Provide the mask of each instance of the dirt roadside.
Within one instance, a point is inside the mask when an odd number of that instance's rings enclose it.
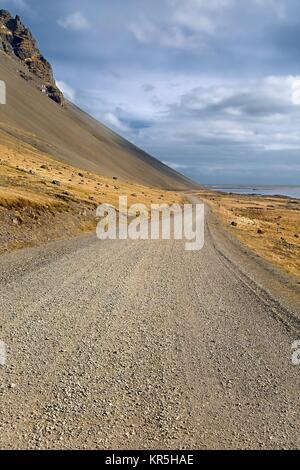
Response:
[[[204,248],[199,252],[186,252],[181,241],[113,241],[101,242],[92,235],[5,254],[0,257],[1,267],[0,284],[1,338],[8,346],[8,363],[0,369],[0,415],[0,447],[4,449],[199,449],[299,449],[299,399],[300,373],[291,360],[291,345],[297,338],[300,330],[286,321],[293,312],[283,307],[280,298],[262,290],[250,260],[247,265],[228,241],[223,241],[223,235],[208,217]]]
[[[17,248],[36,245],[58,239],[67,239],[96,229],[96,209],[99,204],[104,203],[112,204],[118,207],[119,196],[127,196],[129,205],[136,203],[141,203],[148,206],[152,203],[180,203],[184,200],[181,194],[152,187],[152,188],[120,180],[118,177],[109,178],[96,175],[57,161],[46,154],[38,151],[30,145],[18,142],[8,134],[0,130],[1,141],[0,146],[0,253]]]
[[[204,190],[197,193],[201,199],[205,201],[216,215],[231,236],[235,237],[247,247],[263,259],[271,263],[278,268],[300,281],[300,200],[284,197],[247,196],[232,194],[225,194]]]

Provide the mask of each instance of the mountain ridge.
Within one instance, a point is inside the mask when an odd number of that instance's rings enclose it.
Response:
[[[63,105],[64,103],[64,96],[57,86],[55,81],[51,64],[45,58],[37,46],[37,42],[29,29],[23,23],[19,15],[13,17],[9,11],[1,9],[0,12],[0,49],[17,61],[21,61],[26,67],[29,73],[21,72],[21,77],[27,80],[31,80],[35,81],[37,87],[50,98],[57,103]]]

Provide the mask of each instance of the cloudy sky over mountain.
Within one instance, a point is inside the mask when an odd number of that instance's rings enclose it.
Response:
[[[8,0],[0,2],[1,7],[20,14],[38,39],[41,49],[54,66],[57,80],[70,99],[127,138],[180,171],[203,183],[288,184],[300,184],[300,0],[85,0],[54,0],[50,3],[37,0]]]

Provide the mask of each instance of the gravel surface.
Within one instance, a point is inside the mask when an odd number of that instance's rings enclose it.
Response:
[[[207,227],[205,245],[201,252],[185,252],[183,243],[178,241],[149,242],[99,241],[92,235],[7,254],[0,258],[0,339],[8,344],[8,358],[6,366],[0,368],[0,448],[5,449],[162,449],[300,448],[300,401],[300,367],[293,366],[291,360],[291,345],[300,335],[296,315],[265,290],[248,263],[239,263],[246,255],[223,241],[213,222]]]

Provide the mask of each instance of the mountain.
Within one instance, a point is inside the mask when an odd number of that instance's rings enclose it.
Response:
[[[56,85],[53,74],[52,68],[50,64],[41,53],[37,46],[37,44],[30,31],[22,22],[18,14],[14,19],[9,12],[5,10],[0,10],[0,49],[12,58],[19,59],[25,66],[27,70],[21,70],[20,75],[26,80],[32,80],[38,88],[56,102],[63,105],[64,100],[63,95]]]
[[[18,141],[28,144],[60,161],[97,174],[107,176],[116,176],[125,181],[134,181],[141,184],[169,189],[182,190],[196,188],[199,186],[146,153],[105,126],[65,99],[55,83],[51,66],[41,53],[31,32],[22,22],[19,16],[13,17],[6,10],[0,10],[0,79],[6,83],[7,93],[7,104],[0,107],[0,133],[7,133]]]

